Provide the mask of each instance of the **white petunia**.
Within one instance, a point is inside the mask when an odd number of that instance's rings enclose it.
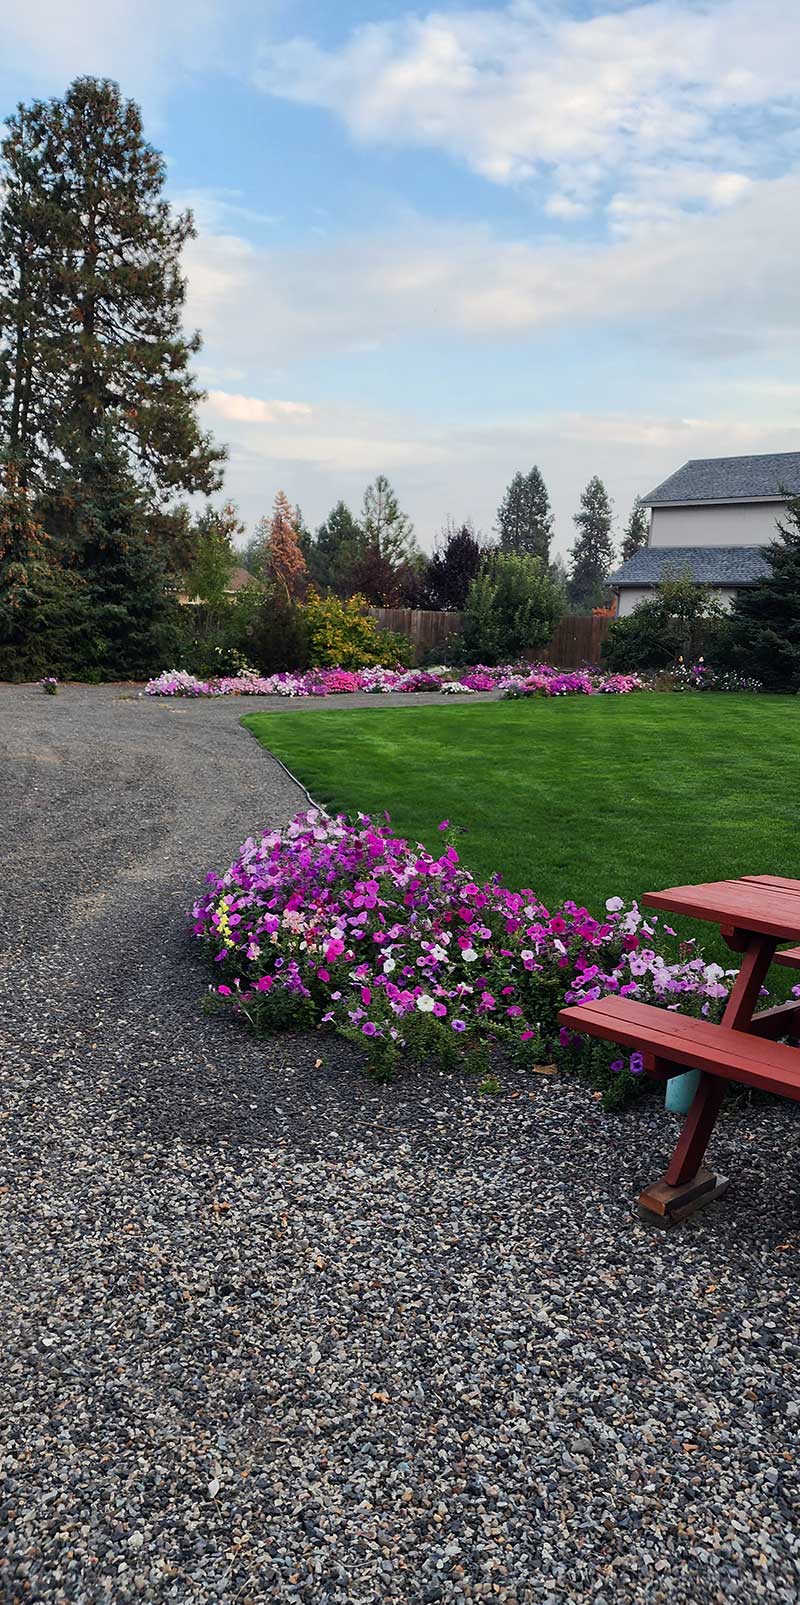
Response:
[[[433,1011],[434,1007],[434,1000],[430,995],[422,994],[417,999],[417,1007],[420,1012],[428,1013]]]
[[[624,906],[622,898],[617,896],[607,899],[605,904],[606,910],[610,913],[619,912],[622,908]]]

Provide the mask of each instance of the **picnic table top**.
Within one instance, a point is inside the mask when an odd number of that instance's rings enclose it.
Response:
[[[770,936],[780,940],[800,937],[800,881],[777,876],[757,875],[696,885],[685,885],[645,894],[642,901],[647,905],[658,909],[706,920],[739,930]]]

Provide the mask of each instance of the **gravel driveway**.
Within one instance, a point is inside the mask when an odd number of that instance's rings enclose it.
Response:
[[[621,1118],[605,1115],[583,1086],[522,1075],[500,1099],[482,1099],[456,1079],[410,1076],[383,1090],[362,1079],[347,1046],[306,1038],[263,1045],[197,1007],[206,982],[182,918],[206,867],[224,864],[250,829],[288,819],[303,797],[238,723],[241,703],[126,701],[115,688],[69,688],[53,700],[30,688],[0,688],[3,747],[2,1012],[4,1039],[0,1125],[3,1273],[0,1378],[0,1579],[4,1601],[68,1601],[459,1601],[680,1605],[799,1600],[798,1502],[800,1199],[796,1108],[748,1108],[722,1122],[714,1157],[734,1180],[725,1202],[670,1235],[651,1232],[632,1216],[631,1198],[661,1167],[675,1127],[654,1100]]]

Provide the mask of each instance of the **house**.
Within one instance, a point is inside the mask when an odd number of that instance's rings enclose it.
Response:
[[[724,605],[729,606],[740,589],[753,583],[769,570],[763,549],[777,536],[776,524],[785,512],[790,498],[800,495],[800,452],[690,460],[641,500],[651,510],[648,543],[611,575],[609,583],[616,593],[618,616],[626,616],[650,594],[663,576],[689,573],[697,581],[709,586]]]
[[[247,570],[240,566],[235,566],[231,571],[224,595],[230,599],[247,586],[257,583],[255,577]],[[177,593],[177,601],[184,606],[191,606],[200,605],[200,597],[191,597],[185,590]]]

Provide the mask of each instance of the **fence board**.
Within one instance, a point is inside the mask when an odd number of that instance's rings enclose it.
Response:
[[[565,669],[579,668],[586,664],[599,664],[601,660],[601,647],[613,621],[611,618],[579,615],[565,615],[559,622],[551,642],[543,649],[537,649],[524,655],[530,661],[540,661]]]

